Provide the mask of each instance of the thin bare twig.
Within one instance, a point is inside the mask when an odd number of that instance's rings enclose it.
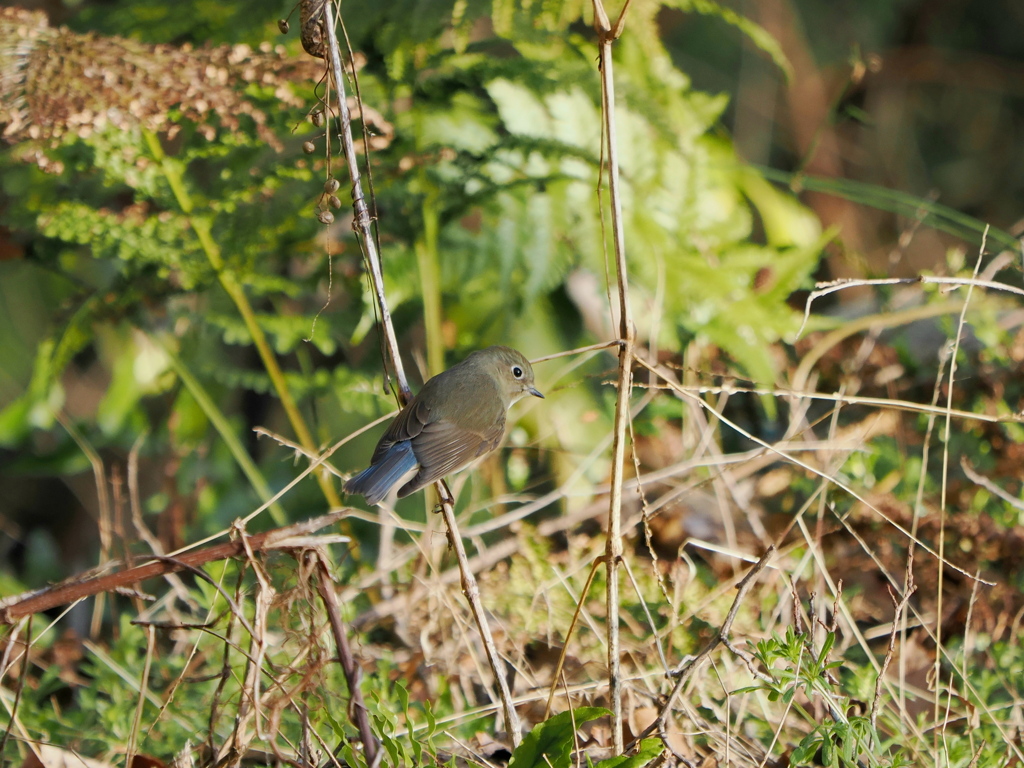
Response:
[[[440,501],[441,512],[448,531],[449,544],[456,554],[461,578],[462,591],[470,604],[471,610],[480,633],[486,656],[497,686],[507,732],[515,748],[521,743],[521,728],[502,663],[492,636],[489,623],[481,601],[478,585],[462,539],[460,535],[454,510],[453,497],[442,479],[435,484]]]
[[[352,184],[352,197],[355,214],[354,227],[358,235],[380,314],[386,350],[398,385],[398,397],[402,405],[406,405],[412,396],[403,368],[385,291],[380,257],[373,234],[371,218],[361,186],[357,155],[351,129],[351,115],[346,104],[345,85],[339,45],[334,27],[334,3],[329,1],[324,4],[324,23],[329,60],[337,95],[340,120],[339,132]],[[479,589],[471,568],[457,525],[450,494],[441,481],[436,485],[441,502],[441,509],[448,531],[450,543],[457,555],[462,581],[463,592],[470,604],[494,676],[502,706],[507,731],[514,747],[521,741],[519,721],[479,594]]]
[[[986,477],[975,471],[968,460],[966,456],[962,456],[960,463],[961,468],[969,480],[997,497],[1011,507],[1019,511],[1024,511],[1024,502],[1004,490]]]
[[[322,552],[312,550],[305,555],[315,560],[316,586],[323,602],[330,622],[340,663],[348,685],[351,704],[349,711],[358,729],[363,746],[366,763],[372,766],[377,762],[379,746],[370,726],[368,712],[362,694],[360,684],[360,670],[355,660],[348,642],[348,634],[341,613],[334,587],[334,583]]]
[[[545,720],[549,717],[554,696],[559,680],[563,680],[563,688],[567,691],[568,687],[564,681],[564,664],[570,643],[587,597],[601,563],[600,559],[594,562],[584,586],[581,592],[557,662],[552,677],[552,681],[543,716]]]
[[[989,228],[986,224],[971,280],[967,282],[967,289],[959,319],[950,357],[946,405],[946,413],[943,434],[943,451],[939,503],[938,557],[940,561],[945,560],[945,528],[947,515],[949,457],[949,449],[952,419],[951,414],[957,369],[957,359],[965,324],[966,313],[972,297],[974,285],[980,269],[985,249]],[[942,649],[942,625],[945,569],[940,566],[937,570],[936,591],[936,616],[935,639],[937,648]],[[938,719],[941,687],[936,683],[933,710],[935,718]],[[940,679],[942,653],[936,653],[935,658],[934,671],[936,682]]]
[[[886,652],[879,673],[877,674],[873,698],[869,714],[872,734],[872,740],[877,730],[877,720],[880,707],[884,677],[891,662],[894,654],[896,639],[900,632],[901,620],[907,604],[917,588],[911,575],[909,579],[909,585],[904,591],[903,598],[899,599],[890,586],[889,593],[895,609],[895,613],[891,628]]]
[[[916,546],[940,560],[943,566],[961,574],[968,579],[975,579],[974,574],[939,556],[936,550],[910,533],[899,521],[875,504],[871,503],[863,493],[859,493],[848,484],[805,461],[756,436],[748,430],[744,430],[737,422],[728,418],[722,413],[715,411],[715,415],[722,423],[768,451],[792,464],[801,468],[816,476],[829,480],[901,533],[915,542]],[[702,408],[710,410],[710,406],[701,399],[673,384],[673,382],[663,377],[668,387],[683,397],[691,398]],[[649,370],[661,372],[662,368],[637,356],[636,361]],[[847,515],[839,516],[839,522],[849,529],[846,519]],[[979,578],[980,583],[992,586],[994,582]]]
[[[155,560],[133,568],[92,578],[64,583],[12,602],[0,601],[0,624],[12,624],[21,617],[71,603],[93,595],[102,594],[151,578],[188,569],[205,563],[245,554],[245,542],[235,540],[203,549],[166,557],[162,556]],[[341,510],[293,525],[247,537],[248,546],[254,551],[278,548],[297,536],[304,536],[341,520],[346,513]]]
[[[100,562],[107,562],[110,558],[110,552],[112,547],[110,522],[112,517],[106,468],[99,454],[62,411],[54,415],[79,448],[87,457],[92,468],[97,490],[98,516],[98,526],[100,542]],[[90,638],[98,637],[102,620],[105,594],[100,593],[95,603],[90,628]]]
[[[797,334],[797,339],[801,336],[809,320],[811,304],[816,300],[837,291],[852,287],[890,285],[934,284],[949,286],[973,286],[1006,292],[1024,297],[1024,289],[997,281],[968,278],[925,275],[905,278],[842,279],[817,284],[816,289],[807,297],[803,322]]]
[[[134,760],[138,750],[139,736],[142,731],[142,719],[145,706],[147,702],[146,691],[148,687],[153,657],[155,653],[156,643],[155,629],[152,625],[145,628],[146,644],[146,653],[142,672],[139,684],[139,694],[132,724],[128,737],[126,752],[125,765],[134,765]]]
[[[935,405],[891,398],[871,397],[836,392],[828,393],[817,392],[786,387],[762,387],[727,385],[685,385],[649,383],[644,382],[633,385],[638,388],[661,390],[673,390],[697,395],[710,394],[745,394],[768,395],[774,397],[804,398],[844,405],[850,404],[872,406],[882,409],[934,415],[945,415],[948,411],[954,418],[983,423],[1024,423],[1024,417],[1018,414],[988,414],[955,409],[949,410]]]
[[[399,389],[399,398],[403,405],[412,397],[402,362],[384,287],[382,265],[372,229],[372,221],[362,187],[357,154],[351,126],[351,114],[348,108],[343,67],[334,22],[334,3],[329,1],[324,4],[323,17],[330,65],[337,96],[337,106],[340,124],[339,131],[351,183],[351,194],[354,212],[353,226],[358,236],[381,316],[381,324],[386,348],[393,373]]]
[[[676,701],[686,683],[693,675],[701,663],[721,644],[727,639],[740,606],[753,585],[758,574],[765,569],[776,552],[776,548],[772,544],[737,585],[737,594],[729,611],[718,633],[700,652],[683,663],[674,673],[676,679],[675,684],[655,722],[645,730],[641,737],[646,737],[656,729],[665,744],[669,744],[666,732],[668,721],[675,706]]]
[[[29,615],[21,621],[22,626],[16,627],[7,640],[2,662],[0,662],[0,681],[13,663],[9,657],[13,650],[19,646],[17,639],[20,629],[25,628],[24,652],[20,655],[21,669],[19,679],[15,687],[14,701],[6,707],[8,712],[8,724],[0,741],[0,755],[5,754],[6,745],[18,720],[17,715],[23,692],[26,684],[28,669],[30,665],[28,656],[31,645],[33,616]]]
[[[607,647],[609,690],[612,715],[612,747],[614,754],[622,754],[624,750],[622,723],[622,689],[618,624],[619,598],[618,568],[622,557],[621,511],[629,406],[632,388],[632,364],[635,333],[628,287],[628,278],[619,176],[612,46],[622,32],[630,2],[626,2],[613,28],[601,0],[593,0],[595,30],[598,36],[602,95],[603,135],[608,155],[608,174],[619,303],[620,337],[618,388],[613,433],[613,447],[607,542],[605,559],[607,570]]]

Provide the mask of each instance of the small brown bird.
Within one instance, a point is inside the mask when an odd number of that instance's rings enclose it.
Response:
[[[363,495],[371,506],[380,503],[395,485],[415,470],[415,474],[398,489],[397,497],[402,498],[464,467],[477,458],[497,447],[504,433],[507,409],[526,394],[544,398],[534,386],[534,373],[530,363],[520,352],[505,346],[494,346],[472,353],[466,359],[428,381],[417,396],[401,411],[377,444],[369,467],[348,480],[343,487],[346,493]]]

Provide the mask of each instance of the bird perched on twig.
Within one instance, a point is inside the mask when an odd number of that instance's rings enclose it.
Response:
[[[405,406],[377,444],[369,467],[351,478],[343,485],[346,493],[363,495],[371,506],[380,503],[396,485],[415,470],[415,474],[398,489],[397,497],[402,498],[458,470],[497,447],[504,433],[507,409],[526,394],[544,398],[534,385],[534,373],[530,363],[520,352],[505,346],[493,346],[472,353],[463,361],[427,381],[420,393]]]

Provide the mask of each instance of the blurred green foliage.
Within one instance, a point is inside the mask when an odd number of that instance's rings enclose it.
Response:
[[[258,355],[252,327],[226,285],[241,285],[317,443],[327,445],[394,407],[382,386],[373,308],[347,218],[324,228],[313,215],[325,179],[346,174],[336,157],[328,169],[322,139],[300,111],[278,108],[274,93],[250,86],[244,95],[264,112],[282,147],[269,147],[246,120],[227,128],[215,113],[202,125],[168,112],[168,131],[102,129],[37,146],[61,172],[49,174],[23,161],[25,145],[0,154],[0,222],[22,246],[23,258],[0,263],[3,369],[0,444],[8,453],[7,483],[33,475],[91,487],[86,447],[114,469],[140,446],[142,514],[186,542],[225,528],[299,473],[287,450],[251,436],[256,425],[294,437],[279,405],[281,389]],[[584,3],[535,4],[375,3],[346,19],[353,44],[367,59],[358,74],[362,100],[394,128],[394,136],[369,155],[390,305],[409,362],[426,360],[422,374],[488,343],[509,343],[534,356],[610,339],[607,190],[599,196],[601,122],[595,46]],[[828,235],[805,208],[742,163],[717,124],[727,99],[694,90],[657,41],[654,4],[638,6],[616,50],[617,107],[628,260],[641,337],[673,355],[689,346],[720,347],[744,375],[770,385],[778,372],[771,344],[793,336],[801,319],[785,302],[794,291],[808,287]],[[609,357],[556,377],[542,369],[547,409],[523,414],[519,444],[545,448],[528,461],[534,480],[499,469],[495,486],[534,490],[565,482],[608,433],[612,399],[600,381]],[[73,25],[157,42],[276,40],[274,7],[246,4],[118,3],[87,9]],[[115,749],[135,717],[136,692],[116,685],[120,669],[141,667],[142,629],[117,621],[119,641],[87,669],[96,686],[80,700],[89,707],[41,730],[95,733],[103,744],[79,744],[89,754]],[[374,719],[396,762],[432,753],[432,725],[423,742],[398,738],[396,712],[410,718],[407,699],[390,700],[375,686]],[[309,480],[281,500],[291,519],[307,518],[330,504]],[[164,714],[175,726],[151,731],[145,749],[168,755],[190,732],[189,722]],[[694,11],[718,14],[783,63],[772,41],[753,25],[709,3],[693,3]],[[44,497],[5,502],[4,514],[31,532]],[[340,470],[362,465],[377,434],[367,434],[333,457]],[[53,557],[47,579],[82,565],[82,541],[69,534],[52,548],[77,552],[79,559]],[[368,563],[375,553],[378,527],[354,525]],[[210,695],[210,681],[177,695],[175,707],[201,710],[192,697]],[[313,110],[320,87],[313,80],[293,83]],[[180,670],[166,666],[151,686],[162,691]],[[403,515],[426,517],[420,499],[402,504]],[[597,461],[582,488],[602,480],[606,464]],[[147,702],[142,721],[153,722],[158,708]],[[300,151],[305,139],[318,145],[311,158]],[[337,736],[352,738],[347,726],[334,723]],[[571,732],[557,723],[564,747]],[[224,667],[242,668],[241,655]]]
[[[326,165],[298,153],[301,138],[322,142],[299,112],[275,109],[273,94],[250,88],[246,95],[268,114],[284,150],[271,150],[251,132],[183,121],[155,156],[147,131],[101,130],[42,149],[65,169],[55,176],[2,156],[3,221],[24,244],[28,259],[3,263],[3,286],[18,278],[23,308],[8,313],[3,353],[13,361],[3,385],[11,400],[0,414],[0,443],[14,450],[32,449],[42,428],[64,439],[52,416],[62,408],[73,414],[90,444],[122,454],[147,430],[146,455],[214,456],[210,419],[225,415],[244,440],[251,425],[280,426],[266,397],[274,389],[251,350],[252,334],[216,282],[219,268],[196,235],[196,221],[208,228],[232,277],[242,285],[318,440],[326,443],[392,407],[380,388],[372,305],[359,272],[358,249],[342,222],[325,231],[311,214]],[[409,355],[425,350],[431,363],[495,341],[517,345],[533,356],[609,337],[604,284],[609,240],[596,195],[601,128],[594,45],[583,4],[493,8],[491,33],[480,33],[483,7],[436,4],[427,9],[398,2],[378,4],[346,21],[354,46],[368,57],[358,76],[362,98],[394,126],[394,140],[370,156],[391,308]],[[654,334],[660,348],[677,351],[692,340],[719,345],[752,378],[771,384],[777,371],[770,343],[793,335],[800,319],[784,302],[794,290],[807,286],[826,238],[810,213],[742,164],[715,125],[726,99],[694,91],[652,35],[656,5],[636,10],[617,49],[618,115],[631,282],[644,337]],[[75,24],[155,40],[202,40],[211,24],[238,40],[277,36],[271,7],[246,8],[247,25],[231,26],[232,7],[197,3],[191,16],[154,3],[134,4],[130,14],[88,9]],[[565,456],[588,449],[607,428],[607,409],[597,407],[600,419],[543,437]],[[191,407],[166,356],[171,348],[210,396],[210,405]],[[563,391],[564,414],[576,414],[602,404],[592,388]],[[779,52],[749,23],[703,3],[698,11],[721,14],[781,62]],[[105,379],[99,403],[83,404],[82,380],[89,371]],[[287,475],[271,448],[256,453],[263,473],[282,479]],[[344,470],[357,467],[371,436],[336,461]],[[227,523],[215,500],[205,526]],[[293,84],[315,106],[313,82]],[[550,470],[561,480],[570,469],[556,460]],[[525,422],[533,435],[541,433],[532,415]]]
[[[22,250],[0,265],[0,442],[4,451],[2,515],[22,528],[21,550],[5,542],[0,577],[6,595],[96,562],[71,514],[96,496],[87,449],[115,469],[139,446],[142,514],[180,544],[221,530],[292,480],[301,469],[288,450],[252,435],[254,426],[294,437],[280,404],[282,391],[294,397],[318,444],[327,446],[395,407],[383,386],[371,298],[344,208],[333,226],[319,225],[314,214],[328,175],[344,180],[346,170],[301,110],[283,107],[276,90],[249,84],[243,96],[261,111],[279,145],[271,147],[245,115],[237,128],[214,111],[199,125],[169,106],[165,130],[106,128],[0,153],[0,223]],[[374,114],[365,125],[390,306],[407,360],[422,378],[480,346],[507,342],[534,357],[613,338],[608,193],[597,192],[602,160],[600,96],[588,3],[483,3],[390,1],[344,10],[348,34],[360,56],[359,94]],[[615,51],[616,107],[630,285],[641,339],[676,364],[716,355],[717,371],[775,385],[802,316],[786,302],[808,286],[831,235],[806,208],[740,159],[722,124],[729,98],[697,89],[660,43],[659,13],[695,12],[742,37],[785,79],[790,70],[776,42],[751,22],[707,0],[637,3]],[[476,473],[460,498],[461,510],[507,489],[528,493],[566,486],[565,507],[582,507],[608,475],[605,457],[613,403],[607,355],[572,366],[538,368],[544,406],[518,407],[510,457]],[[136,672],[143,663],[144,630],[118,618],[108,622],[115,641],[89,656],[75,708],[60,712],[47,703],[65,689],[54,663],[27,700],[35,709],[32,736],[69,743],[90,754],[118,751],[138,707]],[[120,1],[83,7],[72,28],[172,44],[279,42],[276,4]],[[824,674],[857,654],[812,650],[807,637],[791,632],[764,640],[756,651],[771,680],[748,690],[787,706],[829,699],[844,713],[854,695],[829,684]],[[375,727],[394,764],[439,761],[435,709],[411,701],[398,664],[382,663],[366,679]],[[919,483],[930,498],[939,492],[939,450],[924,465],[900,437],[882,435],[848,458],[836,478],[866,491],[885,488],[901,500],[913,499]],[[872,765],[900,765],[902,742],[885,740],[859,716],[819,723],[802,711],[802,740],[790,744],[793,763],[848,764],[865,752]],[[538,602],[538,585],[550,580],[551,542],[526,530],[502,595],[531,632],[550,630],[550,614],[571,615],[576,591],[554,592]],[[961,355],[1002,396],[979,397],[967,407],[1004,413],[1021,397],[1011,336],[992,304],[973,322],[982,350]],[[808,179],[804,188],[830,192],[951,232],[976,236],[985,226],[936,203],[869,185]],[[695,652],[717,628],[698,615],[684,623],[667,607],[663,585],[648,568],[638,579],[643,596],[627,598],[621,615],[646,632],[648,611],[676,655]],[[162,714],[146,701],[143,721],[165,720],[142,747],[168,757],[191,735],[216,683],[196,673]],[[1021,441],[1020,424],[959,429],[948,448],[989,469],[995,440]],[[788,515],[821,492],[838,515],[854,509],[853,498],[807,473],[794,474],[778,502]],[[422,700],[459,717],[461,738],[488,726],[465,691],[443,678]],[[221,650],[232,681],[222,696],[237,699],[246,657],[201,632],[202,672],[215,675]],[[637,419],[635,435],[656,440],[683,421],[681,404],[665,397]],[[313,719],[337,738],[350,764],[359,760],[342,701],[325,700]],[[516,754],[535,762],[539,737],[547,737],[567,764],[572,732],[565,717],[555,716]],[[309,480],[282,499],[283,515],[307,518],[330,504]],[[283,384],[274,380],[231,284],[241,285],[258,329],[284,367]],[[913,336],[893,341],[909,374],[935,374]],[[342,471],[361,467],[378,433],[367,433],[333,456]],[[1004,525],[1016,524],[1020,511],[982,491],[970,503]],[[345,567],[367,570],[378,547],[379,526],[353,522],[363,559]],[[996,706],[1008,696],[1004,677],[984,669],[976,699]],[[183,671],[181,654],[168,654],[149,687],[164,694]],[[699,604],[718,584],[711,569],[696,569],[684,603]],[[324,88],[312,78],[291,84],[313,110]],[[317,692],[345,690],[335,665],[325,663]],[[873,691],[873,671],[866,664],[851,675],[862,700]],[[23,158],[37,148],[61,171],[45,173]],[[1003,669],[1019,668],[1019,648],[994,648]],[[595,658],[601,654],[595,625],[578,642]],[[402,515],[426,520],[421,498],[400,505]],[[296,641],[273,656],[283,670],[302,644]],[[200,610],[217,605],[213,590],[199,582]],[[302,735],[290,709],[282,730],[294,741]],[[766,716],[759,739],[772,744],[779,733]],[[886,732],[899,735],[902,724],[886,709]],[[1008,247],[1014,238],[990,229],[991,241]],[[209,628],[225,632],[228,619],[219,614]],[[52,479],[75,490],[56,498]],[[967,740],[950,740],[967,763]],[[611,760],[638,766],[647,755]],[[225,737],[225,723],[213,723],[213,738]],[[301,57],[294,32],[284,44]],[[583,457],[599,456],[579,475]]]

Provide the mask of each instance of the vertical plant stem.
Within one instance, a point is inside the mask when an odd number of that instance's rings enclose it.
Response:
[[[442,372],[444,365],[444,344],[442,333],[441,275],[438,254],[438,238],[439,220],[436,193],[429,193],[422,203],[423,223],[424,227],[422,237],[416,241],[416,253],[419,272],[427,350],[428,374],[432,376]]]
[[[612,714],[612,737],[614,754],[622,754],[624,747],[622,723],[622,688],[618,618],[619,612],[619,567],[623,551],[621,525],[622,491],[625,467],[625,452],[632,382],[632,364],[635,334],[629,298],[627,267],[619,181],[612,46],[622,31],[629,2],[625,4],[613,29],[601,0],[594,0],[594,24],[599,40],[599,62],[602,90],[602,113],[608,153],[608,172],[620,320],[620,341],[618,387],[613,433],[613,448],[608,530],[606,549],[607,581],[606,603],[609,692]]]
[[[13,702],[7,694],[3,698],[2,703],[8,714],[8,724],[4,729],[0,742],[0,755],[5,754],[7,744],[15,728],[19,736],[29,745],[37,759],[41,760],[38,749],[18,717],[18,711],[22,698],[22,694],[25,689],[28,672],[31,666],[28,660],[29,651],[33,643],[32,630],[34,614],[27,614],[5,639],[6,645],[0,663],[0,683],[16,662],[20,661],[21,667],[19,678],[14,685]],[[25,639],[22,644],[17,642],[18,634],[25,629]],[[11,660],[11,655],[23,645],[16,659]]]
[[[443,481],[439,481],[435,484],[440,500],[441,511],[449,533],[449,542],[456,554],[461,577],[462,590],[469,603],[476,623],[479,629],[487,658],[497,686],[507,732],[514,748],[521,744],[521,725],[513,703],[510,689],[505,675],[504,664],[497,650],[480,596],[479,589],[458,528],[451,495]]]
[[[329,1],[324,4],[324,24],[326,41],[337,95],[340,118],[340,134],[352,184],[352,194],[355,217],[354,226],[358,234],[380,312],[385,345],[398,385],[400,402],[404,406],[412,397],[405,376],[384,288],[380,259],[372,233],[370,217],[362,191],[351,127],[351,117],[346,101],[339,46],[334,26],[334,4]],[[514,747],[521,741],[519,720],[512,701],[502,662],[495,645],[480,598],[478,586],[469,563],[465,548],[458,530],[450,492],[440,480],[436,485],[441,503],[441,509],[448,531],[449,541],[457,555],[464,593],[469,603],[484,645],[486,655],[497,685],[507,731]]]
[[[243,320],[270,380],[300,444],[312,455],[317,454],[317,447],[289,388],[283,372],[256,317],[255,312],[234,272],[226,267],[218,245],[213,237],[208,219],[193,214],[194,204],[183,181],[177,164],[168,160],[156,135],[150,131],[145,131],[145,137],[151,153],[160,164],[180,208],[187,217],[205,255],[213,268],[222,287],[231,299]],[[328,504],[332,508],[341,506],[341,499],[327,475],[317,471],[316,478]]]
[[[354,214],[353,226],[358,236],[381,316],[381,323],[387,355],[397,382],[400,402],[404,406],[411,398],[411,392],[405,374],[385,293],[381,262],[373,235],[371,219],[362,187],[355,144],[352,138],[351,113],[347,104],[344,74],[334,22],[334,2],[326,2],[322,10],[332,77],[337,96],[337,105],[340,124],[339,133],[351,182],[351,192]]]
[[[957,360],[964,329],[967,310],[973,294],[974,283],[977,279],[984,256],[988,233],[986,226],[972,276],[972,282],[968,283],[950,356],[948,383],[945,414],[945,421],[942,439],[944,445],[941,477],[938,543],[937,547],[940,564],[945,560],[945,532],[949,491],[948,479],[949,471],[949,449],[951,437],[952,406],[957,369]],[[941,679],[941,669],[943,629],[944,567],[938,567],[936,590],[936,625],[935,629],[936,659],[933,669],[935,684],[933,715],[935,721],[939,722],[942,687],[939,683]],[[940,742],[941,734],[945,734],[946,726],[945,720],[941,728],[937,728],[934,743],[937,749]],[[952,676],[949,689],[945,691],[947,698],[953,697]]]
[[[363,747],[367,765],[374,766],[377,761],[379,746],[370,726],[368,709],[365,704],[360,685],[361,672],[348,642],[347,628],[341,615],[341,611],[335,591],[334,583],[327,565],[325,552],[314,550],[304,555],[314,560],[316,586],[323,602],[329,619],[340,663],[348,685],[351,704],[348,710],[350,718],[357,727]]]
[[[128,737],[128,742],[126,750],[125,765],[132,766],[138,750],[139,736],[142,731],[142,720],[147,698],[147,692],[156,644],[155,628],[152,624],[146,627],[146,655],[139,685],[139,693],[133,721]]]
[[[564,639],[557,663],[554,669],[543,716],[546,721],[550,715],[554,697],[558,683],[564,680],[564,666],[571,640],[589,593],[591,587],[601,564],[601,560],[596,559],[577,601],[576,607],[568,630]]]

